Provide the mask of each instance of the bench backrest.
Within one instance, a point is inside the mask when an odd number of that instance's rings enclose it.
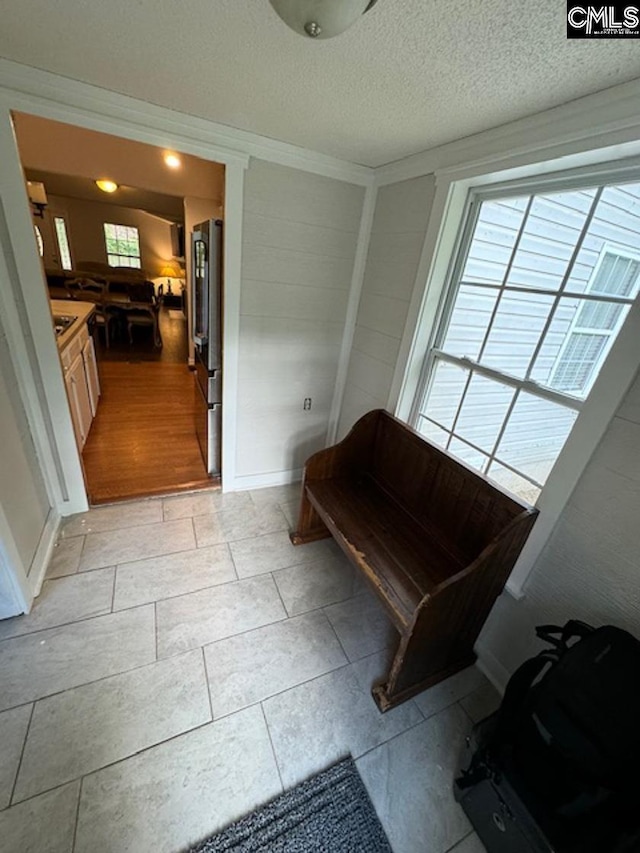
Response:
[[[371,473],[377,482],[404,506],[416,520],[442,532],[445,538],[455,541],[459,548],[472,559],[499,534],[504,530],[511,520],[530,507],[526,504],[511,497],[485,478],[427,440],[385,411],[379,410],[376,433],[371,462]]]

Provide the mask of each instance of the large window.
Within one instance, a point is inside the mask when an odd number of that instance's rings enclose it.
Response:
[[[141,268],[139,233],[136,227],[108,223],[104,223],[105,240],[108,260],[109,265],[115,267],[128,267]]]
[[[505,195],[474,201],[467,221],[440,320],[427,358],[413,420],[420,432],[528,501],[535,502],[638,292],[640,272],[640,183],[525,195]]]

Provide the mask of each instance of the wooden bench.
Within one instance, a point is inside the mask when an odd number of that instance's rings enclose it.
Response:
[[[290,537],[296,546],[332,535],[347,556],[363,573],[381,599],[401,638],[386,681],[373,688],[374,699],[384,711],[473,663],[475,641],[518,556],[536,518],[537,510],[513,497],[384,411],[374,410],[360,419],[343,442],[313,455],[306,463],[297,529]]]

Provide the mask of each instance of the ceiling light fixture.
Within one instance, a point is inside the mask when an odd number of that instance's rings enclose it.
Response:
[[[283,21],[292,29],[299,34],[314,39],[325,39],[334,37],[345,31],[374,6],[377,0],[270,0],[271,5]]]
[[[178,169],[181,165],[181,160],[177,154],[169,152],[164,155],[164,160],[166,165],[173,169]]]
[[[100,190],[107,193],[111,193],[115,192],[118,188],[118,184],[111,180],[107,179],[101,179],[94,181]]]

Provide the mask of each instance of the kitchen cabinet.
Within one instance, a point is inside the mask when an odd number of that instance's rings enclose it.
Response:
[[[93,305],[82,303],[66,303],[54,302],[54,313],[75,315],[77,319],[60,338],[59,343],[60,355],[70,407],[75,436],[79,450],[84,448],[97,409],[100,392],[99,380],[93,339],[89,334],[86,322],[93,310]],[[62,303],[63,310],[58,309]]]
[[[95,417],[97,409],[100,390],[96,358],[93,338],[90,335],[83,347],[82,353],[87,387],[90,401],[92,417]]]
[[[84,446],[92,423],[93,415],[85,369],[82,353],[77,355],[65,374],[65,382],[69,398],[72,418],[78,446],[81,451]]]

